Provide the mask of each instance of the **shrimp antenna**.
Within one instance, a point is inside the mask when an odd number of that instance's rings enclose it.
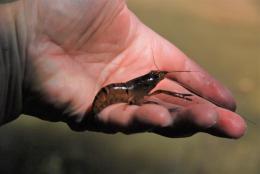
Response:
[[[154,54],[153,50],[154,52],[153,45],[154,42],[151,43],[151,48],[150,46],[153,58],[153,60],[154,64],[158,71],[160,71],[160,70],[157,64],[156,63],[154,55]],[[181,72],[199,72],[202,73],[199,71],[193,70],[195,71],[191,70],[176,70],[174,71],[169,71],[172,72],[178,72],[176,73]]]
[[[243,116],[241,117],[244,118],[247,122],[252,124],[256,126],[257,124],[253,121]]]
[[[155,42],[152,42],[151,47],[150,46],[153,58],[153,60],[154,64],[158,71],[159,70],[160,70],[156,63],[153,50],[153,43]]]

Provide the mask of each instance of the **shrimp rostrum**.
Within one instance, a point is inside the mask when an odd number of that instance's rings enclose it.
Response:
[[[191,94],[179,93],[171,91],[163,90],[158,90],[151,92],[154,87],[162,80],[163,80],[168,72],[166,71],[150,71],[150,72],[144,75],[128,81],[124,83],[116,83],[110,84],[102,88],[97,94],[94,100],[92,108],[93,114],[97,114],[103,110],[105,108],[110,105],[118,103],[126,103],[130,105],[140,105],[150,102],[148,102],[144,100],[145,96],[150,96],[160,94],[162,93],[168,95],[186,100],[190,101],[193,99],[189,98],[193,95]]]

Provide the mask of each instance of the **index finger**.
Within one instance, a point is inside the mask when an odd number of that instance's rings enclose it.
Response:
[[[157,57],[155,54],[156,61],[156,65],[160,67],[160,70],[164,70],[170,72],[167,76],[167,78],[172,79],[176,81],[186,88],[198,95],[206,99],[219,106],[230,110],[235,111],[236,107],[235,101],[230,91],[219,82],[210,75],[198,65],[177,48],[167,41],[166,40],[166,44],[157,44],[155,48],[158,48]],[[174,72],[175,71],[188,71],[186,72]]]

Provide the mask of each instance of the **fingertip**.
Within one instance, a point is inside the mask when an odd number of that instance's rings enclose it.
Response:
[[[243,136],[246,132],[247,126],[245,120],[237,114],[232,112],[228,110],[223,109],[219,109],[218,111],[220,116],[217,125],[218,129],[226,135],[227,137],[237,139]]]
[[[238,121],[237,119],[236,123],[232,126],[234,131],[232,132],[231,137],[234,137],[232,138],[236,139],[240,138],[245,135],[247,128],[246,122],[240,117],[237,117]]]
[[[137,110],[135,114],[136,115],[135,117],[141,122],[155,126],[164,127],[171,125],[174,119],[166,108],[158,105],[152,104],[148,104],[144,105]]]
[[[234,112],[236,111],[237,107],[236,101],[230,90],[226,88],[226,95],[228,99],[226,103],[226,108]]]
[[[175,122],[174,122],[172,126],[177,126],[181,124],[181,127],[184,128],[188,123],[189,127],[186,126],[186,130],[181,130],[184,132],[205,132],[216,136],[230,138],[237,139],[241,137],[245,134],[246,130],[246,124],[243,118],[241,117],[237,114],[231,111],[226,109],[203,104],[198,104],[200,105],[194,105],[187,108],[178,113],[175,114],[177,114],[177,118]]]
[[[195,122],[198,126],[205,129],[209,128],[213,126],[217,123],[218,115],[218,114],[215,110],[215,109],[209,106],[207,107],[203,105],[199,105],[192,108],[195,116],[196,114],[197,116]]]
[[[227,88],[219,84],[219,82],[215,82],[219,85],[216,86],[218,86],[215,90],[217,91],[215,95],[214,97],[213,95],[215,102],[214,103],[222,107],[234,112],[235,110],[236,112],[236,103],[235,99],[232,94],[230,90]],[[216,95],[218,97],[215,97]]]
[[[209,105],[201,104],[197,104],[199,105],[194,105],[190,106],[177,115],[179,115],[178,118],[180,122],[184,122],[188,121],[193,124],[196,129],[203,129],[201,130],[207,129],[213,126],[217,123],[218,118],[218,114],[214,108]]]
[[[138,108],[138,106],[134,105],[128,105],[125,103],[120,103],[118,104],[114,104],[109,106],[103,110],[97,115],[98,119],[104,123],[112,124],[120,126],[126,127],[132,122],[134,113]]]

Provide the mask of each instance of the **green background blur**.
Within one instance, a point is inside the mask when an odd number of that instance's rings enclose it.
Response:
[[[120,134],[114,135],[108,135],[88,132],[80,133],[73,132],[65,125],[61,123],[50,123],[26,116],[21,117],[12,123],[0,128],[0,174],[17,173],[27,174],[32,173],[70,174],[93,173],[105,173],[110,174],[122,173],[155,174],[159,173],[166,174],[220,174],[224,173],[249,174],[255,174],[260,173],[260,122],[260,72],[260,0],[198,0],[194,1],[188,0],[128,0],[129,8],[146,24],[176,45],[232,90],[238,102],[238,112],[249,120],[247,134],[239,140],[231,140],[213,137],[201,133],[189,138],[179,139],[171,139],[149,134],[140,134],[128,136]]]

